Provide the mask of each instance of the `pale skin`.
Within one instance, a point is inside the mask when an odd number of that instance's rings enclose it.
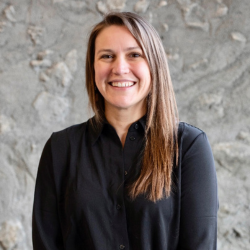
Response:
[[[150,70],[146,59],[141,48],[135,39],[126,27],[124,26],[111,25],[100,32],[96,39],[95,46],[95,60],[94,64],[95,72],[95,80],[97,88],[104,98],[105,102],[105,115],[107,120],[115,129],[121,141],[121,144],[124,146],[129,126],[146,114],[147,108],[146,98],[150,92],[151,84]]]

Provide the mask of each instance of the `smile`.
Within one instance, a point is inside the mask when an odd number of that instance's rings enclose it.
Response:
[[[111,85],[115,87],[129,87],[134,85],[136,83],[134,82],[110,82],[110,86]]]

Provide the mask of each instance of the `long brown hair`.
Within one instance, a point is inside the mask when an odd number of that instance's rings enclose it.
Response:
[[[142,49],[148,62],[151,74],[152,88],[147,100],[147,116],[145,136],[145,145],[140,176],[130,187],[129,194],[133,199],[142,194],[146,194],[149,200],[154,202],[170,195],[172,183],[172,170],[174,165],[178,163],[178,144],[177,135],[179,119],[175,97],[169,71],[166,55],[160,38],[156,30],[150,24],[137,14],[128,12],[114,12],[106,15],[103,20],[93,28],[89,38],[86,59],[86,86],[90,104],[95,114],[95,120],[96,124],[100,124],[104,117],[104,100],[100,93],[95,88],[95,77],[94,66],[95,44],[96,37],[103,29],[112,25],[124,26],[127,27]]]

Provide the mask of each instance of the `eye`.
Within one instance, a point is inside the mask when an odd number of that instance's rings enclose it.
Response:
[[[135,58],[140,57],[142,56],[138,53],[131,53],[130,56]]]
[[[110,59],[114,57],[112,55],[104,54],[105,55],[101,55],[101,58],[106,59]]]

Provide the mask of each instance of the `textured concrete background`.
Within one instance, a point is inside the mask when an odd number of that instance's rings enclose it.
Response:
[[[208,135],[215,156],[218,178],[220,205],[218,228],[218,249],[223,250],[249,249],[250,241],[250,194],[250,102],[250,47],[249,43],[250,25],[249,19],[250,7],[250,0],[171,0],[167,1],[151,0],[105,0],[101,1],[85,0],[0,0],[0,249],[16,249],[21,250],[32,249],[31,236],[31,218],[34,188],[38,163],[43,146],[52,132],[86,120],[92,114],[88,111],[86,92],[84,85],[84,66],[87,36],[92,25],[101,19],[102,13],[111,10],[136,11],[152,23],[161,35],[169,60],[170,68],[176,93],[181,119],[203,129]]]

